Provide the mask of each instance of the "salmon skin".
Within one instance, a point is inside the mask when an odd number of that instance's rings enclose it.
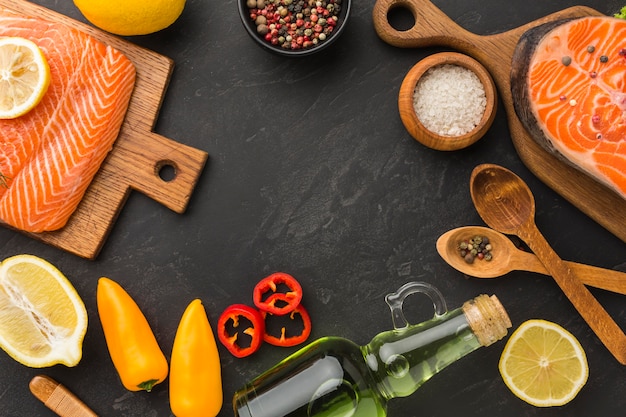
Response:
[[[31,40],[40,47],[50,66],[51,82],[41,102],[27,114],[16,119],[0,121],[0,171],[3,181],[0,185],[0,220],[14,228],[35,233],[56,230],[64,226],[78,205],[96,173],[114,144],[124,119],[135,83],[135,66],[122,53],[87,34],[63,24],[21,15],[0,8],[0,36],[22,37]]]
[[[622,197],[626,199],[626,20],[602,16],[551,22],[531,29],[521,37],[514,54],[511,75],[511,87],[516,113],[532,138],[549,152],[613,190]]]

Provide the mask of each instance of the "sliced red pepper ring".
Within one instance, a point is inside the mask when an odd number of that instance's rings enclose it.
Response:
[[[253,300],[255,305],[262,311],[275,315],[284,315],[296,310],[302,299],[302,288],[299,282],[292,276],[286,273],[277,272],[261,280],[255,287],[253,293]]]
[[[265,320],[266,329],[263,337],[264,341],[275,346],[288,347],[295,346],[306,341],[310,335],[312,327],[310,316],[304,307],[300,304],[292,311],[287,315],[279,316],[276,318],[280,319],[280,335],[277,336],[272,333],[268,332],[268,327],[274,327],[271,321],[271,314],[266,312],[262,313]],[[298,328],[300,332],[293,335],[291,331],[294,328]],[[298,319],[301,323],[295,323]],[[284,321],[288,318],[288,322]]]
[[[249,306],[242,304],[235,304],[226,308],[218,320],[217,331],[219,340],[235,357],[242,358],[250,355],[258,350],[263,341],[265,330],[264,318],[259,311]],[[249,339],[249,343],[244,343],[245,339]],[[245,335],[249,337],[241,337]]]

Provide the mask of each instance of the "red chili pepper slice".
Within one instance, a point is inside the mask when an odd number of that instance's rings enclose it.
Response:
[[[285,315],[295,310],[302,300],[302,288],[298,281],[292,276],[286,273],[277,272],[261,280],[255,287],[253,293],[253,299],[254,303],[260,310],[275,315]],[[286,287],[286,291],[282,291],[283,287]]]
[[[219,340],[235,357],[242,358],[250,355],[258,350],[263,341],[265,326],[264,318],[259,311],[249,306],[242,304],[235,304],[226,308],[218,320],[218,324],[217,331]],[[242,340],[241,333],[249,336],[250,340],[249,344],[242,345]],[[242,325],[247,327],[240,331]]]
[[[266,321],[266,330],[263,336],[264,341],[275,346],[288,347],[295,346],[306,341],[310,335],[312,327],[310,316],[304,307],[300,304],[287,315],[283,317],[289,317],[289,321],[286,326],[281,326],[280,332],[280,336],[276,336],[267,332],[268,325]],[[291,328],[297,326],[297,323],[291,323],[297,319],[296,315],[300,318],[302,329],[299,334],[291,335],[287,335],[287,325]],[[269,313],[262,312],[263,317],[267,322]]]

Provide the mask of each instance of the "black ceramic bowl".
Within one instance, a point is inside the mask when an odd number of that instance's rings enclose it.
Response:
[[[238,0],[239,15],[246,30],[255,43],[267,50],[282,56],[299,57],[311,55],[327,48],[334,43],[344,30],[350,14],[351,0]],[[257,3],[257,7],[249,8],[250,3]],[[265,38],[272,37],[273,41]]]

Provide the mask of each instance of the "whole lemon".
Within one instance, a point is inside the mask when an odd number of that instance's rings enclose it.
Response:
[[[91,23],[99,28],[111,33],[124,36],[144,35],[156,32],[166,28],[176,21],[183,11],[185,4],[185,0],[74,0],[74,4]]]

